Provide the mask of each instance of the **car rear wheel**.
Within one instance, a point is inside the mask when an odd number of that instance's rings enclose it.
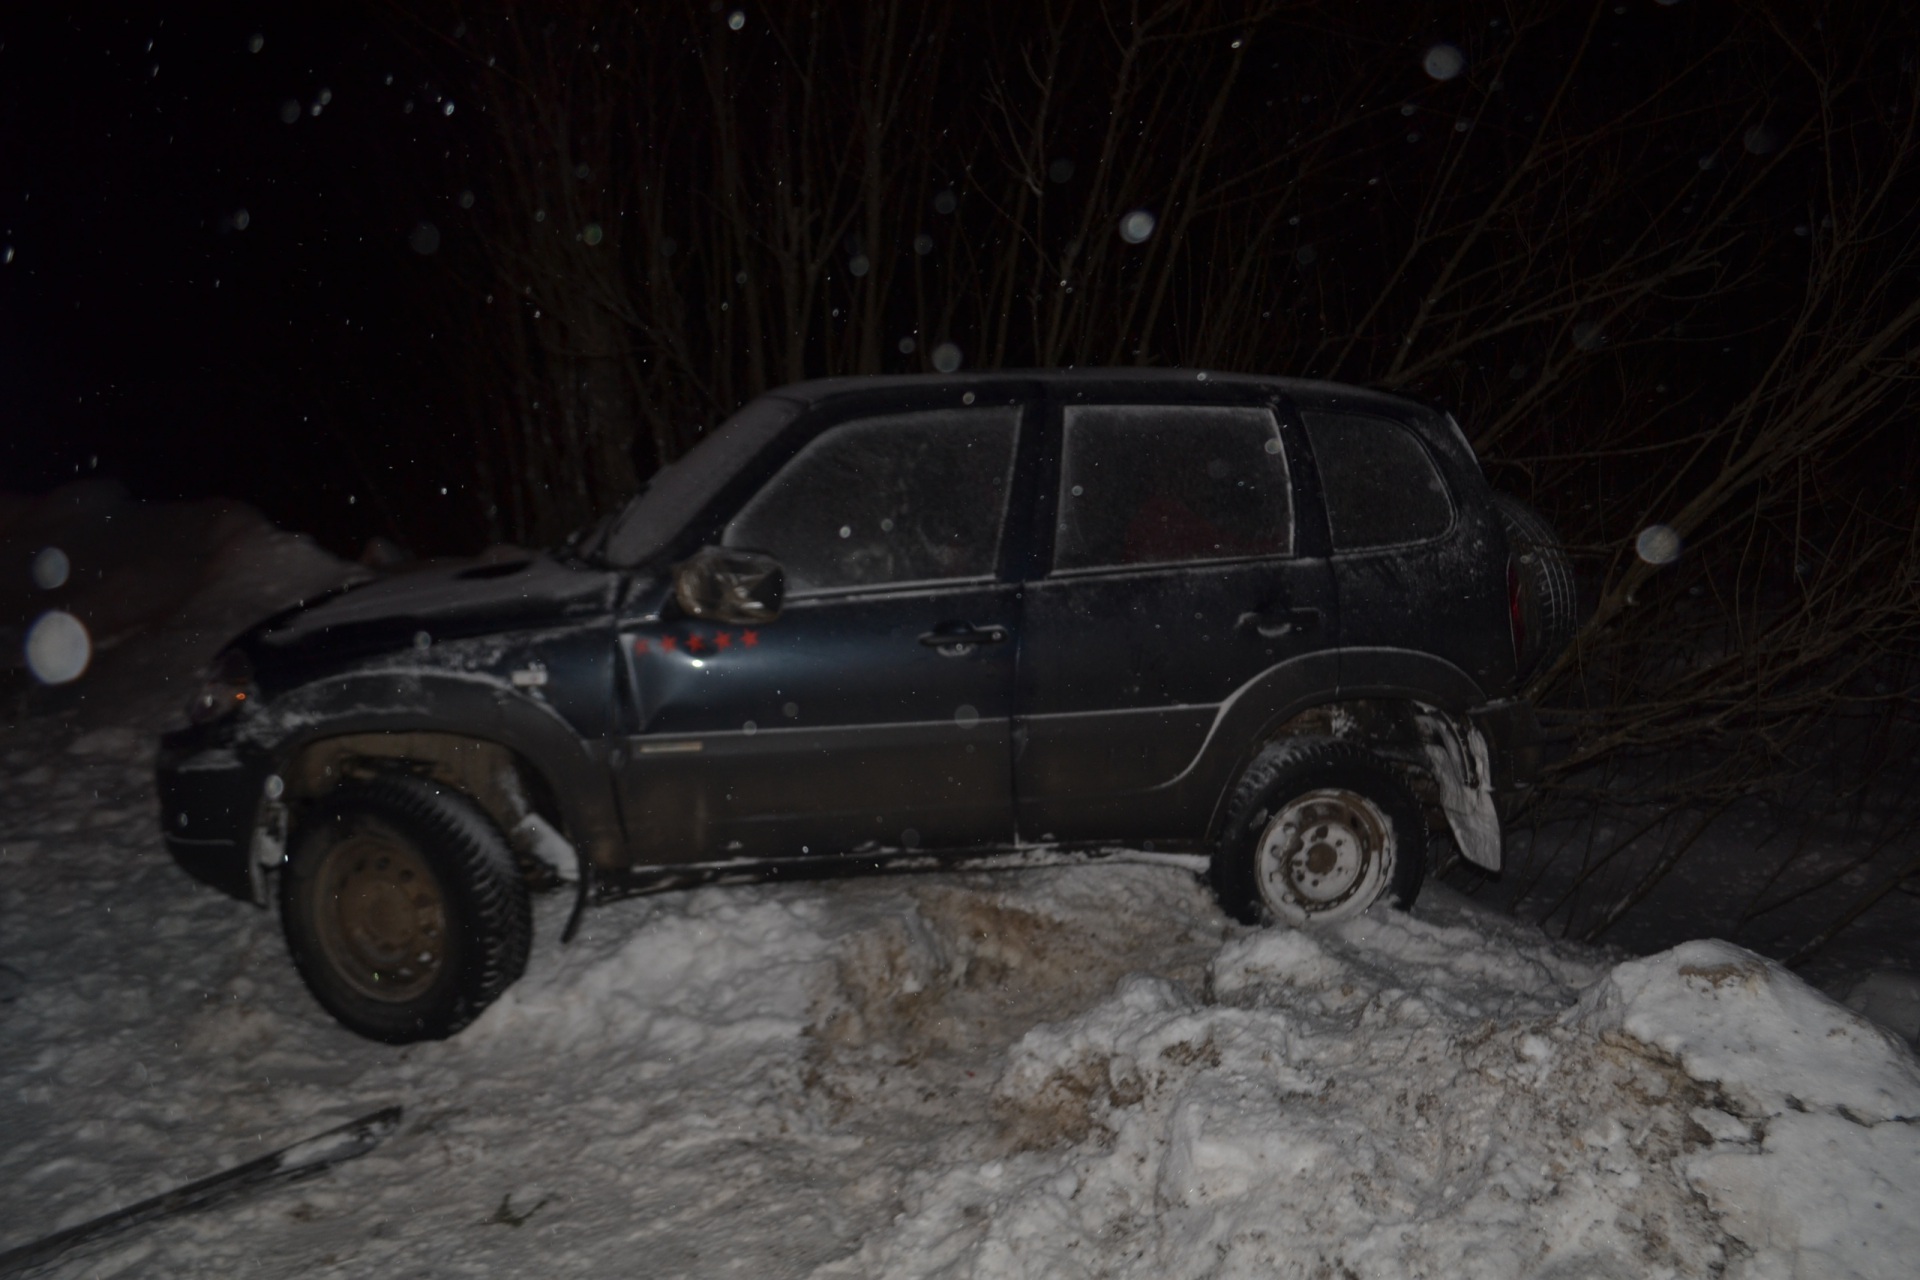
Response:
[[[345,782],[299,825],[280,882],[281,913],[288,945],[297,969],[317,1000],[343,1025],[368,1038],[395,1044],[449,1036],[467,1025],[523,973],[532,934],[528,890],[500,831],[470,799],[433,781],[397,775]]]
[[[1225,912],[1244,923],[1279,922],[1301,927],[1355,918],[1379,901],[1404,909],[1417,897],[1425,872],[1425,829],[1419,802],[1384,762],[1360,746],[1336,739],[1292,739],[1269,747],[1247,769],[1229,802],[1224,834],[1212,860],[1210,882]]]

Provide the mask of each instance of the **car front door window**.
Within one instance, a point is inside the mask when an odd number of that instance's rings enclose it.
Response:
[[[792,594],[991,577],[996,564],[1019,413],[1014,406],[922,412],[862,419],[829,429],[806,446],[728,525],[722,539],[725,546],[768,552],[781,562]]]

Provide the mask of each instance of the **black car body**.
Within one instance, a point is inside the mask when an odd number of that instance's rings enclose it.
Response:
[[[372,581],[261,622],[231,644],[202,700],[202,722],[166,736],[158,765],[165,837],[174,856],[197,877],[262,904],[302,814],[345,778],[397,768],[470,797],[529,864],[553,865],[596,895],[702,880],[1117,843],[1207,856],[1223,837],[1235,784],[1263,752],[1295,735],[1365,743],[1418,793],[1429,827],[1490,868],[1500,859],[1491,795],[1530,779],[1539,735],[1519,689],[1529,658],[1510,529],[1453,419],[1407,401],[1332,384],[1178,371],[1089,371],[829,380],[789,387],[756,400],[660,476],[623,514],[561,553]],[[784,599],[757,624],[697,616],[675,571],[712,547],[771,555],[786,578]]]

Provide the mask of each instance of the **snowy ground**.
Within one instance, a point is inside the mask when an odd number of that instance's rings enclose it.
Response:
[[[232,619],[340,571],[311,547],[235,518],[208,544],[203,575],[68,693],[9,685],[0,772],[0,1250],[398,1101],[407,1120],[377,1152],[316,1179],[138,1232],[51,1269],[50,1275],[1039,1276],[1559,1277],[1911,1275],[1920,1239],[1920,1067],[1907,1047],[1754,955],[1706,941],[1636,960],[1553,942],[1437,886],[1415,908],[1314,935],[1229,925],[1185,872],[1133,865],[709,890],[631,902],[596,912],[571,948],[556,944],[567,902],[542,899],[530,974],[459,1039],[402,1049],[361,1042],[333,1025],[298,985],[271,917],[194,886],[168,862],[152,827],[151,734],[179,696],[165,681]]]

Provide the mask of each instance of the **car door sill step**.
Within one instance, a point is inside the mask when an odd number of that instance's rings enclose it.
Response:
[[[592,893],[595,904],[711,885],[952,871],[1036,869],[1102,862],[1124,864],[1169,866],[1203,875],[1211,861],[1207,854],[1131,849],[1109,843],[940,850],[883,849],[781,859],[741,859],[713,862],[656,865],[595,873]]]

